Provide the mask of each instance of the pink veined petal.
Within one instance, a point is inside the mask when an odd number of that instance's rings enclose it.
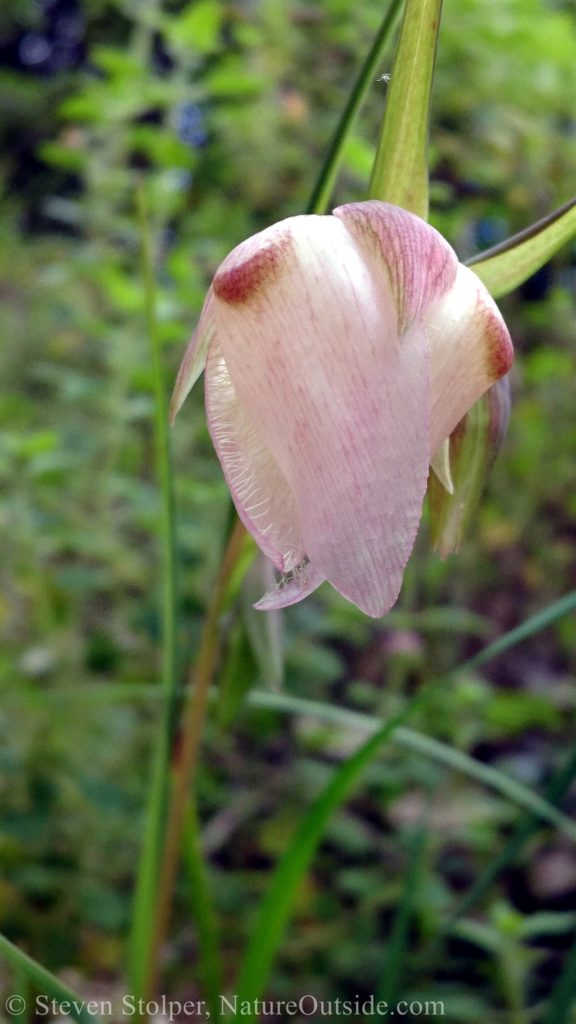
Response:
[[[281,578],[253,607],[258,610],[267,611],[280,609],[297,603],[306,597],[320,586],[325,581],[325,577],[309,562],[303,562],[292,574],[284,574]]]
[[[213,306],[213,290],[209,288],[197,326],[188,345],[179,369],[170,405],[170,421],[173,422],[184,401],[204,369],[209,346],[214,333]]]
[[[432,359],[432,415],[431,422],[433,455],[470,408],[490,386],[508,371],[513,361],[513,348],[507,328],[494,301],[483,284],[471,269],[459,264],[456,281],[448,293],[425,314]]]
[[[382,260],[366,260],[365,252],[338,217],[294,217],[243,243],[224,262],[214,280],[216,330],[240,406],[249,411],[250,421],[272,455],[295,498],[303,548],[315,570],[367,613],[379,617],[395,602],[418,526],[428,473],[429,453],[430,366],[426,332],[417,325],[404,336],[398,335],[396,308]]]
[[[376,261],[376,265],[384,271],[388,279],[398,317],[398,329],[401,334],[411,327],[433,303],[449,290],[456,278],[458,262],[455,252],[442,236],[421,218],[397,206],[374,200],[340,206],[332,212],[341,220],[360,245],[365,258]]]
[[[206,406],[209,430],[240,518],[260,548],[271,560],[279,572],[294,572],[306,556],[300,538],[294,497],[271,454],[261,440],[238,400],[216,336],[210,347],[207,360],[205,380]]]

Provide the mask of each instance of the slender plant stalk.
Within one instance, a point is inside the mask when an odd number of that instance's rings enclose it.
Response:
[[[133,993],[140,998],[145,989],[145,966],[149,956],[150,938],[149,919],[154,902],[168,799],[172,735],[178,698],[176,668],[177,644],[177,591],[175,509],[168,423],[168,409],[161,346],[157,318],[152,235],[144,187],[142,183],[136,192],[141,240],[141,254],[145,301],[145,317],[154,377],[154,432],[156,472],[161,498],[159,530],[161,550],[162,605],[161,624],[161,670],[163,701],[161,720],[157,736],[136,887],[129,942],[129,956],[128,973]]]
[[[186,817],[183,848],[185,869],[188,880],[187,890],[198,937],[198,963],[197,976],[211,1014],[211,1019],[217,1023],[220,1019],[220,995],[223,990],[223,968],[220,951],[218,924],[213,903],[210,885],[210,878],[207,872],[202,850],[200,824],[195,800],[193,796],[189,801]]]
[[[246,531],[238,520],[234,527],[224,554],[203,627],[197,662],[192,671],[191,690],[182,718],[182,728],[173,775],[171,797],[151,931],[151,941],[146,973],[147,981],[147,993],[149,997],[156,991],[159,972],[159,957],[167,935],[172,907],[174,885],[179,863],[189,795],[192,789],[206,715],[210,685],[213,679],[218,655],[220,617],[227,599],[230,580],[244,549]]]
[[[328,208],[331,195],[342,160],[344,148],[354,124],[361,106],[372,84],[384,52],[397,23],[403,0],[391,0],[370,50],[356,80],[335,130],[319,175],[306,209],[308,214],[324,214]]]
[[[399,42],[393,67],[381,131],[369,189],[370,197],[394,203],[427,219],[429,190],[427,157],[430,98],[442,4],[442,0],[406,0]]]

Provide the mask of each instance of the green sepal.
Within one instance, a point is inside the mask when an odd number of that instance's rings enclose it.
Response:
[[[505,295],[520,285],[539,269],[564,245],[576,237],[576,198],[571,200],[552,213],[516,235],[467,261],[467,265],[472,268],[495,298]]]
[[[453,492],[449,493],[437,477],[431,473],[428,484],[431,544],[442,558],[458,551],[468,524],[479,503],[488,476],[506,434],[510,407],[510,387],[507,375],[495,383],[469,411],[450,435],[450,464]]]

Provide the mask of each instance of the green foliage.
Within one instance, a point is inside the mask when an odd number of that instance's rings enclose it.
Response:
[[[55,973],[74,968],[82,992],[97,980],[122,978],[152,748],[159,715],[159,610],[156,589],[160,500],[154,476],[154,375],[147,341],[135,193],[143,179],[150,197],[159,340],[168,375],[174,372],[214,269],[233,244],[266,224],[304,208],[335,124],[383,15],[381,3],[180,2],[113,5],[103,1],[84,4],[88,63],[52,77],[12,69],[0,73],[5,106],[0,179],[6,186],[0,214],[3,370],[0,386],[1,677],[0,748],[0,929]],[[251,611],[250,592],[264,590],[260,565],[224,618],[223,683],[209,728],[200,787],[200,837],[193,829],[168,959],[167,989],[197,995],[214,932],[198,847],[209,857],[227,980],[246,945],[254,908],[300,821],[358,742],[348,729],[242,705],[243,693],[254,683],[381,720],[401,713],[414,692],[572,589],[576,575],[574,536],[576,480],[574,244],[557,254],[546,276],[503,302],[518,349],[511,428],[482,509],[458,559],[443,564],[429,554],[424,536],[408,573],[400,607],[375,625],[328,591],[286,612],[282,623]],[[390,950],[402,948],[401,998],[443,998],[447,1022],[535,1019],[554,989],[548,1020],[571,1019],[574,953],[561,974],[563,954],[573,944],[576,871],[573,846],[542,820],[506,855],[519,812],[506,793],[407,746],[389,744],[366,769],[364,787],[332,817],[291,907],[292,919],[268,988],[279,999],[310,990],[325,998],[377,991]],[[468,257],[571,199],[576,161],[574,118],[576,27],[567,6],[538,0],[445,0],[432,107],[432,220]],[[574,744],[574,612],[440,689],[410,724],[418,734],[539,796],[546,780]],[[227,491],[211,449],[198,392],[171,438],[176,467],[180,588],[179,680],[194,651],[227,526]],[[387,85],[376,82],[357,121],[334,189],[334,204],[364,197]],[[37,5],[9,3],[0,14],[2,40],[41,26]],[[406,878],[415,826],[426,820],[426,841],[418,860],[419,882],[407,911]],[[445,927],[462,898],[482,876],[489,881],[457,926]],[[388,52],[374,78],[392,69]]]

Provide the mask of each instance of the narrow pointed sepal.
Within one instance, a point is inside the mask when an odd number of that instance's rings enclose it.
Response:
[[[495,383],[469,411],[457,426],[450,438],[451,455],[450,462],[454,493],[449,494],[445,487],[436,477],[431,475],[428,488],[430,516],[430,534],[433,547],[443,558],[458,551],[468,524],[478,505],[489,474],[507,431],[510,407],[510,390],[509,377],[505,376]]]
[[[431,468],[442,485],[449,495],[454,493],[454,487],[451,470],[450,455],[450,438],[447,437],[431,460]]]

